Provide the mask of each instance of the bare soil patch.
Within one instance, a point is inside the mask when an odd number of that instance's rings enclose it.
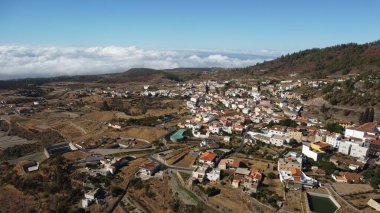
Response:
[[[371,192],[373,189],[370,185],[366,184],[358,184],[340,183],[334,183],[333,186],[338,193],[339,194],[342,196],[347,195],[361,193]]]
[[[185,157],[173,165],[176,165],[174,166],[186,167],[190,167],[192,166],[194,161],[195,161],[196,157],[188,154],[186,155],[185,156]]]

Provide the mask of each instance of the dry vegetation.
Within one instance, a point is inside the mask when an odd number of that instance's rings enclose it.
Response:
[[[334,183],[333,186],[337,192],[339,194],[342,196],[346,195],[355,194],[359,194],[373,191],[373,189],[370,185],[366,184],[358,184],[340,183]]]
[[[188,167],[192,166],[196,158],[197,157],[187,154],[186,154],[181,160],[174,164],[176,166],[184,167]]]
[[[11,185],[5,184],[0,187],[0,201],[1,205],[0,206],[0,211],[3,212],[27,212],[32,210],[37,209],[40,207],[40,202],[39,197],[37,194],[34,196],[31,195],[27,195],[13,186]]]

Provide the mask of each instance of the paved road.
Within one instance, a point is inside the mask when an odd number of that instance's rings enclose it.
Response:
[[[147,140],[139,138],[127,137],[120,137],[120,139],[125,140],[133,140],[136,139],[134,140],[144,142],[150,144],[151,144],[151,142]]]
[[[236,149],[234,149],[230,155],[233,155],[240,152],[243,148],[245,144],[244,141],[245,137],[246,138],[250,136],[246,133],[245,132],[241,139],[240,146]]]
[[[154,155],[150,155],[148,158],[153,161],[160,163],[160,164],[165,166],[169,169],[171,169],[181,171],[193,171],[193,168],[183,167],[175,166],[166,164],[165,162],[161,160],[156,157],[157,154],[152,154]]]
[[[104,148],[92,149],[84,150],[91,153],[95,153],[103,155],[109,155],[113,154],[122,153],[134,152],[143,151],[154,150],[155,148],[156,147],[153,147],[149,148],[145,148],[127,149],[108,149]]]

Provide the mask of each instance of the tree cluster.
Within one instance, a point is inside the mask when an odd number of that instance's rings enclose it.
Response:
[[[374,108],[366,108],[366,110],[360,114],[359,121],[360,124],[368,123],[369,122],[373,122],[374,120]]]
[[[326,130],[327,130],[331,132],[339,133],[343,133],[344,129],[344,127],[336,123],[329,123],[325,125]]]

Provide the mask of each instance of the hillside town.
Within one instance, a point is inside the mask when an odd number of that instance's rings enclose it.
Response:
[[[250,79],[190,81],[181,83],[163,82],[153,85],[146,84],[106,86],[94,84],[54,83],[35,89],[5,92],[1,94],[0,146],[2,153],[2,171],[13,170],[12,176],[1,175],[4,190],[14,193],[30,189],[30,184],[37,178],[48,186],[35,186],[39,199],[30,204],[30,209],[37,205],[45,210],[59,208],[90,212],[97,211],[152,212],[168,210],[176,212],[180,209],[191,211],[198,209],[208,212],[243,212],[247,209],[253,212],[310,212],[319,198],[326,199],[328,212],[370,212],[379,209],[378,194],[380,169],[380,126],[374,118],[374,108],[369,108],[362,112],[359,119],[353,114],[328,114],[330,104],[302,91],[319,91],[332,83],[349,81],[357,76],[350,76],[345,78],[318,80],[264,80]],[[62,201],[60,190],[75,194],[75,199]],[[162,185],[171,190],[164,193],[165,197],[159,197]],[[169,202],[168,207],[155,204],[154,200]],[[71,189],[60,188],[60,184],[66,185],[68,180]],[[20,177],[25,185],[15,185]],[[48,170],[62,172],[62,177],[58,174]],[[14,208],[10,204],[5,211]]]

